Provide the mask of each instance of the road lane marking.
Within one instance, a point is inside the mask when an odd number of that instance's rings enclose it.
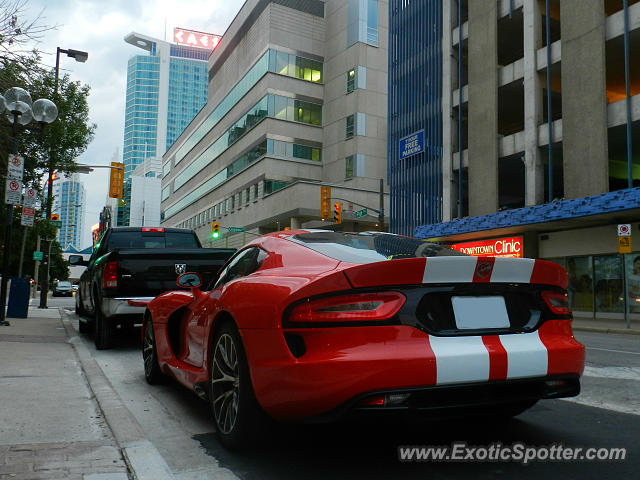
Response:
[[[611,352],[628,354],[635,355],[640,355],[640,352],[633,352],[620,350],[606,349],[602,348],[590,347],[587,346],[586,349],[589,350],[594,350]]]

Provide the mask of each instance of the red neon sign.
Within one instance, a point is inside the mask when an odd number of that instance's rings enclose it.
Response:
[[[523,253],[523,237],[519,236],[482,241],[461,243],[452,245],[448,247],[469,255],[484,257],[502,257],[521,258]]]
[[[213,50],[217,47],[222,37],[218,35],[178,28],[174,28],[174,40],[176,44],[181,45],[197,47]]]

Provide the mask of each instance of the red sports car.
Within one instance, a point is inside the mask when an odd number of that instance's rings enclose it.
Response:
[[[168,374],[210,402],[221,442],[230,447],[239,447],[251,438],[261,416],[267,415],[278,420],[329,420],[359,410],[400,411],[479,409],[510,416],[520,413],[540,399],[577,396],[584,364],[584,347],[573,338],[566,292],[568,277],[566,271],[554,263],[531,259],[483,258],[467,256],[424,240],[384,233],[346,233],[314,230],[283,231],[257,238],[234,255],[222,269],[216,282],[201,290],[198,274],[186,273],[177,282],[190,290],[166,292],[152,301],[145,312],[143,357],[147,382],[156,383]]]

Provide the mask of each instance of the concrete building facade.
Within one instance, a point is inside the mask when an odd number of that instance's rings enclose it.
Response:
[[[163,157],[162,200],[162,225],[194,228],[205,244],[240,247],[253,234],[305,226],[376,230],[380,200],[380,179],[386,177],[387,20],[388,3],[381,0],[286,0],[247,0],[209,59],[208,70],[209,83],[207,104]],[[343,201],[343,225],[333,226],[332,213],[321,217],[320,190],[321,185],[331,186],[331,202]],[[210,222],[220,222],[223,235],[216,243],[210,240]],[[242,227],[249,233],[229,234],[225,227]],[[356,218],[354,213],[367,207],[368,215]]]
[[[640,104],[634,96],[639,91],[640,77],[636,56],[640,46],[640,3],[633,1],[599,0],[450,0],[440,2],[409,2],[391,0],[390,21],[390,46],[398,45],[397,58],[390,57],[390,76],[412,56],[403,46],[419,29],[439,29],[443,34],[428,47],[441,52],[442,85],[432,84],[431,92],[440,98],[441,115],[416,119],[414,130],[442,128],[439,143],[426,141],[425,150],[441,146],[440,160],[442,181],[428,192],[442,202],[438,213],[427,221],[407,223],[403,232],[457,245],[472,241],[476,243],[517,237],[524,256],[550,259],[566,266],[572,279],[569,290],[575,312],[582,315],[640,320],[640,293],[633,293],[640,266],[634,267],[640,242],[626,250],[619,247],[617,224],[630,224],[634,236],[639,238],[640,200]],[[418,14],[419,5],[429,5],[435,12],[413,28],[404,19]],[[391,206],[411,202],[412,191],[395,190],[393,181]],[[390,152],[399,140],[390,129]],[[401,165],[390,156],[390,172]]]

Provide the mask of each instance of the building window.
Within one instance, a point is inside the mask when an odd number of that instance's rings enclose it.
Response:
[[[254,200],[258,200],[258,192],[259,184],[257,183],[255,184],[254,185]]]
[[[250,201],[250,188],[247,188],[245,191],[245,202],[247,205]]]
[[[345,137],[348,139],[353,137],[355,132],[355,115],[350,115],[346,117],[346,126]]]
[[[345,158],[345,179],[349,179],[353,178],[354,174],[354,156],[352,155]]]
[[[347,45],[348,47],[358,42],[362,42],[374,46],[378,46],[378,0],[348,0],[347,37]]]
[[[350,93],[356,89],[356,68],[349,70],[349,72],[347,72],[346,93]]]

